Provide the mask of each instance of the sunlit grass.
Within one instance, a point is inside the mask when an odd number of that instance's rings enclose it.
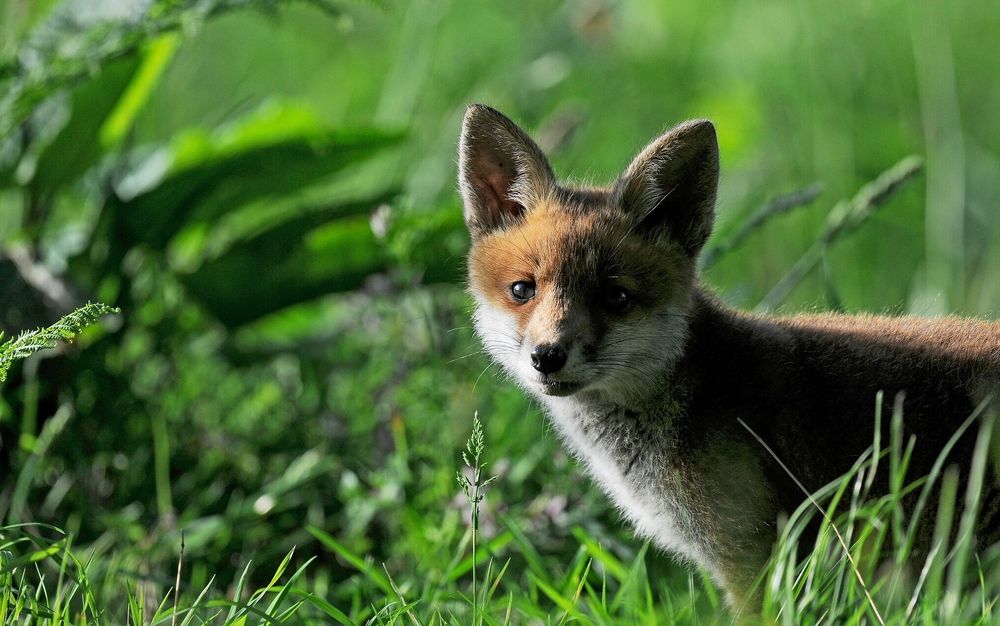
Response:
[[[766,623],[798,624],[991,624],[998,618],[995,605],[1000,598],[1000,578],[994,574],[1000,566],[1000,550],[978,550],[973,533],[984,480],[988,480],[989,443],[994,431],[994,415],[984,415],[985,402],[962,424],[940,454],[929,475],[915,479],[907,473],[915,438],[903,442],[901,402],[894,404],[888,447],[881,448],[881,430],[876,427],[874,444],[845,476],[810,495],[785,525],[770,564],[759,580]],[[965,494],[958,494],[958,468],[971,460],[948,457],[959,437],[968,431],[979,432],[965,483]],[[887,494],[874,492],[875,476],[888,474],[890,488]],[[819,526],[814,539],[809,540],[806,531],[817,517]],[[799,556],[804,541],[808,549],[805,559]],[[937,502],[936,510],[928,507],[929,502]]]
[[[727,609],[706,574],[691,571],[685,583],[667,582],[649,570],[649,545],[625,559],[583,527],[573,529],[574,552],[568,563],[536,546],[531,535],[513,518],[501,518],[500,531],[473,550],[471,544],[479,528],[475,485],[483,486],[483,477],[470,479],[470,518],[464,532],[445,536],[428,550],[428,559],[392,573],[385,565],[357,552],[318,527],[308,530],[326,550],[354,572],[331,588],[325,577],[311,578],[310,567],[316,556],[296,563],[294,550],[277,566],[268,583],[251,590],[249,564],[230,585],[211,580],[201,588],[189,589],[178,574],[179,590],[149,585],[151,579],[170,578],[173,571],[141,576],[118,565],[114,554],[75,554],[70,536],[53,527],[29,524],[0,527],[0,617],[3,624],[211,624],[230,625],[279,623],[402,624],[730,624],[947,624],[996,624],[1000,586],[1000,549],[977,550],[972,532],[986,472],[994,418],[980,407],[955,434],[928,476],[913,480],[906,473],[913,442],[901,439],[902,413],[897,402],[885,448],[878,428],[874,444],[844,477],[814,493],[787,519],[769,564],[761,574],[755,604]],[[958,473],[947,454],[965,431],[979,432],[964,493],[959,493]],[[466,456],[473,467],[484,468],[487,443],[477,419]],[[876,474],[889,471],[889,494],[872,492]],[[918,539],[921,520],[931,522],[932,539],[925,548]],[[425,532],[439,525],[441,520],[427,518]]]

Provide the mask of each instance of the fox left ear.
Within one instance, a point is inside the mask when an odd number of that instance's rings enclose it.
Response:
[[[555,186],[554,174],[543,152],[531,138],[512,121],[497,111],[485,105],[475,104],[468,107],[464,117],[459,149],[459,182],[463,200],[465,221],[474,239],[517,221]]]
[[[712,231],[719,174],[719,152],[714,126],[709,120],[692,120],[675,127],[648,145],[632,162],[614,185],[614,197],[618,204],[638,222],[637,231],[647,233],[657,238],[663,235],[680,244],[689,255],[696,256]]]

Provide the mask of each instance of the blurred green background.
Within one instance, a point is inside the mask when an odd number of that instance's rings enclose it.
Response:
[[[194,587],[215,574],[224,589],[248,560],[276,563],[290,547],[321,556],[309,571],[317,588],[342,601],[362,597],[350,566],[324,551],[305,527],[312,524],[399,576],[441,574],[468,522],[454,474],[474,410],[484,419],[493,483],[483,512],[486,538],[517,527],[552,568],[574,552],[573,528],[584,528],[625,559],[639,546],[563,452],[536,407],[490,367],[469,327],[469,302],[462,287],[466,244],[455,180],[455,150],[464,107],[482,101],[502,110],[537,136],[560,176],[587,183],[609,183],[648,139],[690,117],[710,117],[718,128],[723,166],[715,244],[726,242],[766,202],[820,183],[818,199],[770,221],[707,269],[703,279],[737,307],[754,308],[816,240],[832,207],[908,154],[920,155],[926,166],[857,230],[822,251],[819,264],[780,306],[785,311],[828,309],[996,316],[1000,294],[1000,7],[993,0],[796,2],[512,1],[54,1],[0,0],[0,328],[8,334],[50,322],[88,299],[120,306],[123,314],[90,331],[70,349],[38,356],[16,368],[0,395],[0,521],[47,522],[74,532],[76,546],[107,556],[106,571],[167,586],[183,529]],[[531,562],[526,544],[508,541],[497,553]],[[655,558],[653,566],[679,577],[667,559]]]

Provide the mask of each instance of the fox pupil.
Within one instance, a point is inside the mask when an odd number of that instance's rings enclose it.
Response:
[[[624,289],[616,287],[609,290],[605,293],[605,299],[607,304],[612,310],[619,311],[625,310],[630,305],[630,296]]]
[[[523,303],[535,296],[535,287],[534,283],[527,281],[517,281],[511,285],[510,291],[513,297],[518,301]]]

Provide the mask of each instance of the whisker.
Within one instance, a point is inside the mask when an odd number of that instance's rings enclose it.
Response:
[[[448,365],[467,358],[485,353],[482,349],[474,352],[463,355],[452,359],[447,362]]]
[[[491,361],[481,372],[477,378],[474,384],[473,388],[473,392],[475,392],[477,388],[479,382],[482,377],[495,363]]]

